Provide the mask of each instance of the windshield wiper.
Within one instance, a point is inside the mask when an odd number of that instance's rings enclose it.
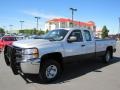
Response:
[[[55,41],[55,39],[51,37],[42,37],[39,39],[45,39],[51,41]]]

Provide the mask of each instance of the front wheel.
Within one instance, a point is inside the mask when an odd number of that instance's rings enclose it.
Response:
[[[104,58],[103,58],[105,63],[109,63],[111,61],[112,57],[112,52],[108,50],[107,50],[105,54]]]
[[[43,62],[40,68],[40,75],[42,82],[46,83],[49,82],[56,80],[59,76],[60,78],[61,73],[61,69],[62,70],[60,65],[57,61],[53,60],[47,60]]]

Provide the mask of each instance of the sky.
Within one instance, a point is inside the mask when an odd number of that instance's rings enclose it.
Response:
[[[108,33],[113,34],[114,34],[118,33],[119,27],[119,19],[118,19],[120,16],[120,0],[0,0],[0,27],[2,27],[6,29],[7,30],[11,30],[10,25],[13,25],[12,29],[20,29],[20,22],[21,20],[24,21],[23,26],[24,30],[26,28],[35,28],[36,26],[36,19],[33,17],[37,16],[41,17],[39,20],[39,28],[43,29],[46,21],[53,18],[61,18],[59,17],[67,18],[71,18],[71,12],[69,8],[76,8],[77,10],[74,15],[74,19],[76,20],[85,22],[90,21],[94,21],[96,24],[98,30],[102,28],[105,24],[106,25],[110,32]]]

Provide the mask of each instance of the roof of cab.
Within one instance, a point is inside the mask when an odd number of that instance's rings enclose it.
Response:
[[[74,29],[83,30],[90,30],[90,29],[82,27],[78,28],[79,27],[76,27],[72,28],[56,28],[58,29],[71,30],[76,30]],[[54,30],[56,30],[55,28]]]

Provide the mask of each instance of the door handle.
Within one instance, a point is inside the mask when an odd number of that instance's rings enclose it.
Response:
[[[86,45],[81,45],[83,47]]]

